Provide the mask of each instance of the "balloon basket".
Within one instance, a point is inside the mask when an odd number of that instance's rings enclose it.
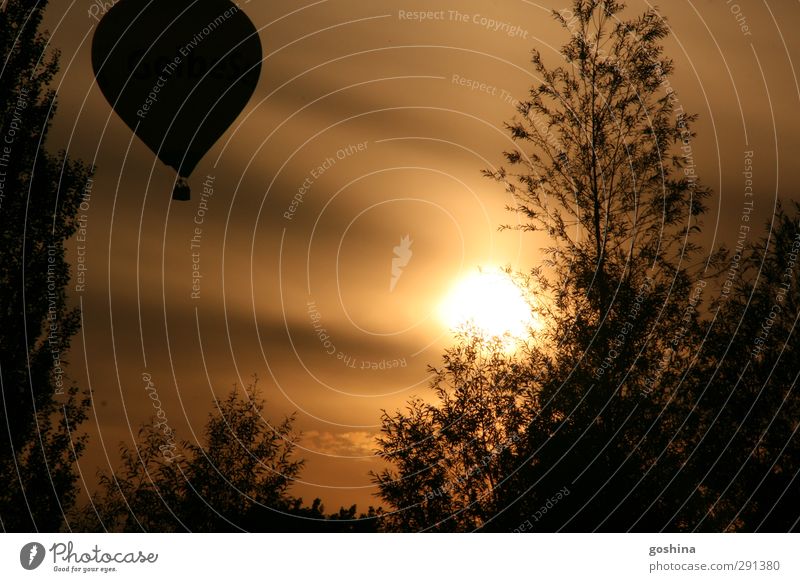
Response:
[[[188,183],[184,178],[180,178],[175,185],[173,191],[172,195],[172,199],[178,201],[190,201],[191,196],[190,188]]]

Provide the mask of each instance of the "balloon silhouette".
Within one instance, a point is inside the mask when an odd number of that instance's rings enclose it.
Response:
[[[262,47],[256,28],[239,7],[229,0],[120,0],[107,12],[98,25],[92,44],[92,67],[101,91],[121,118],[163,163],[175,169],[179,177],[173,193],[173,199],[188,200],[191,195],[187,179],[200,160],[227,129],[247,104],[258,82],[262,58]]]

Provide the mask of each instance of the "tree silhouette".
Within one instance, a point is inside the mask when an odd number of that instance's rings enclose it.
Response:
[[[66,287],[70,280],[70,267],[65,260],[64,243],[76,232],[79,204],[91,174],[84,165],[68,158],[64,151],[52,156],[45,147],[50,121],[56,110],[55,91],[48,88],[58,68],[58,52],[46,53],[47,39],[38,32],[46,2],[29,3],[10,0],[0,8],[0,45],[4,56],[0,70],[0,214],[3,224],[0,246],[0,386],[2,413],[5,423],[0,432],[0,472],[7,478],[0,494],[0,526],[6,531],[56,531],[64,525],[65,514],[75,502],[77,492],[74,462],[84,449],[84,440],[77,431],[86,414],[88,401],[65,375],[65,355],[81,321],[77,310],[68,310]]]
[[[406,411],[391,415],[384,412],[382,436],[378,439],[380,456],[393,464],[399,473],[387,469],[374,476],[382,498],[402,511],[387,514],[382,523],[389,530],[412,531],[431,529],[438,531],[463,531],[477,528],[502,507],[498,495],[503,491],[499,486],[513,469],[527,426],[532,422],[526,402],[536,398],[530,379],[533,368],[530,360],[507,353],[509,338],[486,337],[468,328],[459,333],[459,341],[445,353],[442,368],[429,368],[434,377],[433,386],[439,405],[428,404],[418,397],[409,401]],[[533,359],[537,353],[525,350]]]
[[[183,442],[178,448],[173,445],[174,438],[152,423],[140,428],[138,442],[132,447],[122,444],[120,448],[122,463],[119,469],[110,474],[101,473],[99,490],[75,518],[75,528],[85,531],[161,532],[310,531],[372,531],[379,514],[371,507],[368,514],[357,516],[355,506],[328,517],[319,499],[309,509],[289,494],[289,487],[299,475],[303,462],[294,458],[295,444],[299,437],[293,428],[294,418],[288,417],[278,424],[272,424],[263,416],[265,404],[255,381],[245,391],[233,389],[225,399],[216,402],[204,428],[202,443]]]
[[[139,442],[132,447],[121,445],[122,467],[111,475],[101,474],[99,491],[85,511],[86,529],[116,531],[185,531],[208,532],[254,530],[259,521],[281,522],[281,515],[289,510],[292,501],[286,491],[303,464],[292,458],[297,436],[293,431],[293,418],[287,418],[275,426],[263,417],[264,401],[258,394],[255,383],[241,395],[235,387],[224,400],[218,401],[204,428],[202,444],[185,442],[176,449],[162,431],[153,424],[144,425],[139,433]]]
[[[722,294],[712,307],[713,321],[698,369],[705,380],[701,410],[703,427],[702,444],[690,460],[690,467],[698,475],[697,484],[714,491],[713,510],[726,528],[747,531],[797,531],[800,518],[800,441],[798,437],[800,406],[798,379],[800,369],[796,357],[799,348],[797,324],[800,310],[800,206],[796,202],[790,215],[780,205],[769,228],[769,236],[750,245],[741,252],[741,260],[734,255],[731,260],[739,263],[739,274],[729,293]],[[703,521],[698,529],[713,529]]]
[[[505,154],[509,167],[485,174],[503,183],[518,202],[509,209],[521,215],[523,230],[545,232],[552,240],[544,266],[531,272],[531,285],[547,310],[544,328],[535,332],[529,346],[519,355],[495,354],[510,369],[498,378],[490,371],[499,365],[468,357],[469,344],[463,339],[445,354],[445,374],[435,377],[436,406],[412,402],[407,412],[384,417],[380,451],[396,468],[375,476],[382,498],[397,510],[385,521],[391,529],[475,529],[507,531],[521,529],[592,531],[689,529],[703,518],[713,527],[722,527],[712,513],[712,494],[703,487],[686,500],[692,476],[682,469],[703,419],[691,413],[697,403],[699,377],[687,381],[702,335],[700,316],[705,281],[698,276],[704,266],[712,279],[720,263],[718,254],[699,261],[699,249],[691,240],[709,192],[695,177],[691,149],[693,115],[685,114],[668,82],[673,66],[660,45],[669,28],[653,9],[632,20],[620,20],[623,4],[609,0],[576,0],[569,12],[554,12],[554,18],[571,37],[561,51],[565,64],[549,68],[536,50],[531,61],[541,82],[518,107],[518,115],[507,127],[518,148]],[[458,465],[457,456],[483,432],[481,422],[499,428],[500,440],[521,432],[521,438],[493,457],[494,443],[480,452],[489,455],[489,471],[448,496],[426,500],[424,492],[441,488],[447,468]]]

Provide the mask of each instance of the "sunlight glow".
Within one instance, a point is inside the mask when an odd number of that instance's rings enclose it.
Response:
[[[507,273],[499,270],[474,272],[457,282],[443,302],[440,310],[443,321],[450,328],[455,330],[474,329],[476,333],[489,337],[510,337],[516,339],[525,339],[529,329],[537,327],[531,309],[522,290]]]

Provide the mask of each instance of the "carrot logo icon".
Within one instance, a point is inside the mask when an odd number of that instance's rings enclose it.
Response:
[[[35,542],[30,542],[23,546],[20,552],[20,562],[23,568],[27,570],[33,570],[40,566],[45,557],[45,549],[42,544]]]
[[[399,280],[402,275],[404,269],[409,263],[413,254],[411,247],[414,241],[410,239],[410,235],[405,235],[401,240],[399,245],[393,248],[394,256],[392,260],[392,276],[390,282],[390,292],[394,291]]]

